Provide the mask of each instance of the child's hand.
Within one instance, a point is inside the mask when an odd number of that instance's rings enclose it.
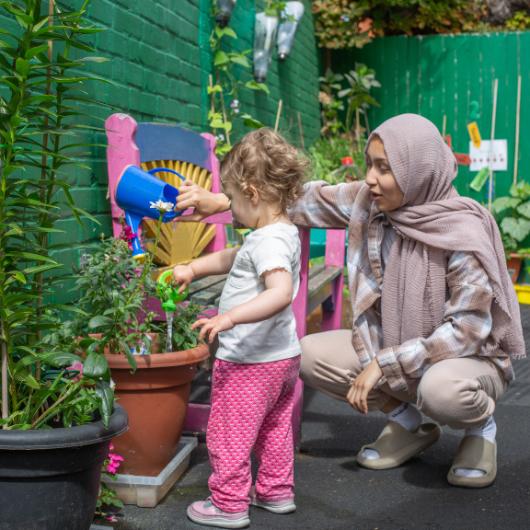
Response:
[[[175,282],[181,286],[177,292],[182,293],[186,288],[194,279],[194,272],[190,264],[186,265],[176,265],[173,270],[173,277]]]
[[[231,318],[226,314],[220,314],[210,319],[204,318],[198,320],[192,325],[191,329],[195,329],[201,326],[201,330],[199,334],[199,339],[202,340],[206,337],[208,338],[208,342],[211,344],[219,332],[220,332],[234,328],[234,324]]]

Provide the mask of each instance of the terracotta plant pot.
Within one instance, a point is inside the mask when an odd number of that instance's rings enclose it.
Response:
[[[513,284],[516,284],[518,279],[523,259],[522,257],[516,254],[511,254],[507,260],[507,267]]]
[[[111,369],[112,377],[116,384],[115,392],[119,402],[126,410],[129,416],[129,431],[114,441],[116,452],[122,455],[125,459],[120,469],[120,473],[147,476],[157,476],[175,455],[180,438],[185,417],[192,379],[196,372],[198,363],[209,356],[208,345],[202,344],[194,348],[180,352],[158,353],[136,357],[138,368],[133,375],[126,357],[122,354],[105,354]]]

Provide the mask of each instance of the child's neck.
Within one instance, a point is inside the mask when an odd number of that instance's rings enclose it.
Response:
[[[258,229],[268,225],[277,223],[282,222],[291,224],[291,222],[288,217],[285,213],[278,213],[278,209],[269,205],[263,207],[258,209],[258,213],[255,228]]]

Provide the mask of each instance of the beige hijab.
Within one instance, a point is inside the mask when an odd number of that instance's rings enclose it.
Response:
[[[457,172],[456,160],[450,148],[446,145],[434,124],[419,115],[403,114],[387,120],[372,133],[368,141],[376,134],[382,141],[393,173],[404,195],[402,206],[386,215],[400,237],[396,237],[386,264],[382,293],[382,323],[385,346],[394,346],[418,336],[427,337],[442,323],[446,297],[447,251],[461,251],[472,252],[488,274],[494,295],[492,310],[492,348],[498,348],[515,358],[526,356],[518,302],[506,266],[505,256],[498,228],[490,213],[474,200],[459,196],[452,184]]]

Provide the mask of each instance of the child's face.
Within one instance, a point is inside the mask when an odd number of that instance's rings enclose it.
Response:
[[[398,208],[402,205],[404,196],[391,170],[389,162],[382,142],[379,138],[375,137],[370,142],[367,151],[366,162],[367,166],[366,183],[369,187],[372,195],[372,199],[377,205],[380,211],[385,212],[391,211]]]
[[[223,186],[224,193],[228,196],[231,201],[231,210],[234,219],[244,226],[250,228],[255,228],[258,220],[257,205],[253,203],[252,198],[250,198],[241,191],[236,185],[229,184]]]

